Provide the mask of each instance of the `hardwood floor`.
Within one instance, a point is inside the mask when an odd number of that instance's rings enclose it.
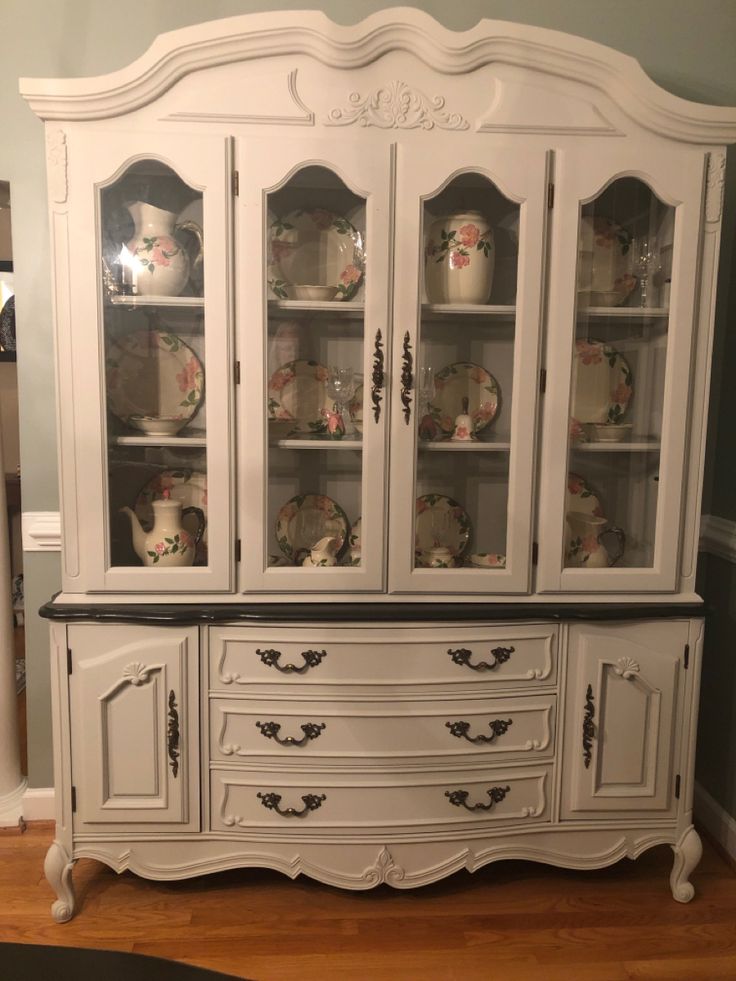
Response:
[[[120,876],[96,862],[81,859],[73,873],[80,908],[72,922],[57,926],[50,917],[51,891],[43,878],[42,863],[52,832],[51,826],[32,826],[25,834],[0,838],[0,941],[71,945],[132,951],[174,959],[259,981],[482,981],[532,979],[546,981],[613,981],[656,979],[686,981],[736,978],[736,874],[706,841],[703,861],[693,877],[697,896],[688,906],[673,902],[668,888],[672,851],[665,846],[600,872],[570,872],[522,862],[499,862],[474,875],[460,873],[433,886],[406,892],[385,887],[362,893],[345,892],[304,878],[293,882],[274,872],[262,870],[235,871],[173,883],[153,883],[126,873]]]

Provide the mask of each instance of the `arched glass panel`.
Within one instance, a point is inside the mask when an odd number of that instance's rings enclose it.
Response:
[[[187,185],[170,167],[154,159],[140,159],[100,194],[101,269],[105,382],[110,566],[148,566],[161,569],[193,565],[207,566],[207,442],[202,193]]]
[[[573,360],[564,564],[568,568],[651,567],[654,562],[659,477],[667,353],[674,222],[674,209],[661,201],[643,181],[632,177],[617,179],[581,208],[578,255],[577,306]]]
[[[509,470],[512,451],[513,383],[515,364],[516,294],[520,208],[485,177],[473,172],[457,176],[437,195],[425,201],[423,217],[424,255],[424,293],[416,361],[417,423],[415,478],[416,511],[414,568],[426,569],[471,568],[481,576],[506,567]]]
[[[364,467],[363,441],[364,403],[364,292],[370,272],[366,239],[366,201],[349,189],[336,173],[326,167],[313,165],[298,170],[287,183],[267,196],[268,312],[266,329],[268,446],[267,483],[268,516],[267,567],[292,566],[311,574],[319,568],[361,566],[361,543],[371,531],[362,519]]]

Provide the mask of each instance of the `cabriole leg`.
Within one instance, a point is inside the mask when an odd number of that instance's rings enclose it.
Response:
[[[54,841],[47,852],[44,865],[45,876],[58,898],[52,905],[51,910],[54,921],[61,923],[70,920],[74,913],[75,899],[72,880],[72,873],[74,862],[70,857],[66,850],[58,841]]]
[[[673,868],[670,878],[670,884],[673,896],[678,902],[687,903],[693,898],[694,888],[689,881],[689,877],[701,859],[702,853],[702,845],[700,837],[694,827],[690,826],[684,833],[677,844],[672,846],[675,855]]]

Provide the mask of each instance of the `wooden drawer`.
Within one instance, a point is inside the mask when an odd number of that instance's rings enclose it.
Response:
[[[214,761],[230,762],[259,759],[316,760],[320,764],[351,762],[365,764],[409,757],[437,758],[469,755],[495,759],[518,755],[551,756],[553,749],[556,696],[551,694],[505,698],[446,699],[442,701],[303,701],[263,698],[257,700],[215,697],[210,702],[210,758]]]
[[[387,776],[366,778],[354,773],[342,774],[326,771],[273,773],[267,770],[213,769],[211,773],[211,830],[230,831],[272,829],[280,834],[304,834],[313,829],[395,829],[418,830],[459,825],[484,826],[509,822],[536,823],[550,819],[551,767],[488,768],[476,766],[429,774],[407,770]]]
[[[556,678],[558,626],[553,624],[474,625],[440,624],[423,627],[395,625],[340,627],[307,625],[292,627],[260,626],[211,627],[209,632],[210,688],[214,691],[234,691],[249,686],[301,687],[326,686],[373,688],[419,687],[425,691],[431,686],[473,689],[480,685],[490,688],[554,685]]]

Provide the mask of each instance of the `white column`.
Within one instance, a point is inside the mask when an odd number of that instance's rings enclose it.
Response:
[[[22,799],[27,783],[21,772],[19,743],[13,631],[13,616],[11,590],[11,576],[3,446],[2,441],[2,419],[0,415],[0,827],[5,827],[22,825]]]

